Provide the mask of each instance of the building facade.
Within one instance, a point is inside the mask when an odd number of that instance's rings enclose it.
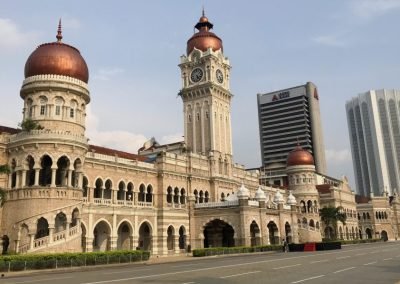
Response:
[[[257,95],[258,101],[259,127],[262,163],[265,170],[265,174],[269,179],[278,184],[284,183],[282,177],[285,171],[285,163],[288,153],[299,143],[305,149],[311,152],[315,158],[316,171],[326,175],[326,169],[325,152],[321,123],[319,104],[319,98],[316,86],[309,81],[307,84],[274,92]]]
[[[86,105],[90,103],[89,72],[84,59],[78,50],[62,41],[61,25],[55,42],[40,45],[29,57],[25,66],[25,76],[20,93],[23,103],[23,129],[0,127],[0,164],[8,164],[11,173],[0,175],[0,186],[6,190],[7,198],[1,210],[1,233],[10,239],[9,251],[19,253],[99,251],[122,249],[138,249],[149,250],[156,255],[175,255],[186,252],[190,248],[279,244],[284,239],[294,243],[321,240],[325,230],[318,213],[322,203],[318,187],[319,180],[312,154],[299,146],[289,153],[286,162],[289,188],[259,186],[259,171],[249,171],[234,162],[231,144],[229,72],[231,66],[223,53],[222,40],[210,31],[212,25],[203,14],[196,26],[198,30],[187,42],[187,54],[181,57],[181,66],[183,85],[180,94],[183,100],[185,131],[185,141],[161,146],[152,138],[135,154],[89,144],[85,132]],[[387,210],[391,216],[397,216],[392,209],[392,202]],[[387,233],[389,239],[396,238],[393,230]],[[359,238],[357,234],[347,238]],[[354,224],[356,233],[360,228]],[[397,228],[399,223],[390,223]]]
[[[400,189],[400,178],[399,174],[400,160],[400,124],[399,120],[400,112],[400,92],[396,90],[384,90],[372,90],[361,94],[346,103],[346,110],[356,184],[358,194],[365,196],[381,196],[387,192],[391,196]]]

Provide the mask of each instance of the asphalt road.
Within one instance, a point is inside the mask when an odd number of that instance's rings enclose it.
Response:
[[[320,252],[275,253],[217,257],[212,257],[204,259],[192,259],[182,262],[173,262],[158,264],[135,264],[113,267],[101,267],[87,271],[45,272],[38,274],[13,277],[0,279],[0,283],[47,283],[68,284],[137,283],[177,283],[181,284],[220,283],[322,283],[400,283],[400,242],[369,244],[346,246],[341,250]]]

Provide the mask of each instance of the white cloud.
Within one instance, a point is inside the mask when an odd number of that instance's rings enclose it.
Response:
[[[346,44],[343,40],[338,37],[340,36],[330,35],[326,35],[322,36],[319,36],[312,38],[312,42],[313,41],[318,44],[333,47],[342,47],[346,46]]]
[[[0,18],[0,50],[14,50],[17,48],[23,47],[27,44],[30,44],[35,41],[36,35],[34,32],[26,32],[20,31],[17,25],[10,19]]]
[[[101,68],[93,74],[93,79],[98,80],[107,81],[111,79],[113,77],[120,74],[125,72],[125,70],[121,68],[115,67],[108,67],[104,68]]]
[[[381,15],[400,8],[400,1],[396,0],[356,0],[351,3],[352,13],[356,16],[363,19],[368,20]]]
[[[100,131],[98,128],[99,123],[99,119],[93,114],[89,105],[87,108],[87,117],[86,122],[87,130],[86,134],[90,140],[89,143],[92,144],[132,153],[136,153],[139,148],[143,146],[144,142],[148,140],[143,134],[137,134],[126,131],[117,130],[107,131]]]

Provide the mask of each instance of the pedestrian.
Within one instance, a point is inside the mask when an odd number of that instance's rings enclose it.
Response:
[[[285,239],[282,239],[283,248],[282,246],[283,253],[284,252],[286,252],[286,248],[287,244]]]

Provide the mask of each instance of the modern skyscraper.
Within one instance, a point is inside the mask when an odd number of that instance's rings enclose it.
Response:
[[[392,194],[399,188],[400,148],[400,129],[399,125],[400,105],[400,91],[396,90],[372,90],[361,94],[346,103],[346,107],[354,170],[356,182],[357,192],[363,196],[380,195],[386,192]]]
[[[273,180],[274,183],[279,183],[280,177],[285,172],[287,155],[298,143],[312,154],[314,158],[317,172],[326,174],[326,166],[323,137],[322,133],[319,104],[319,98],[316,86],[313,83],[309,82],[304,85],[299,86],[264,94],[258,94],[258,106],[260,138],[262,162],[269,179]]]

